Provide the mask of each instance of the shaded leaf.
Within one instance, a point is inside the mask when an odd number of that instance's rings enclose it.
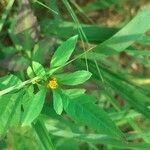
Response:
[[[112,88],[116,90],[124,99],[125,100],[135,109],[141,113],[145,116],[149,118],[150,116],[150,111],[146,106],[144,103],[147,102],[149,102],[149,98],[143,94],[135,87],[122,81],[116,77],[112,74],[107,72],[104,72],[104,76],[106,80]]]
[[[40,26],[41,24],[41,30],[44,34],[48,35],[48,36],[53,34],[58,36],[58,37],[67,39],[71,36],[78,34],[78,24],[77,26],[74,22],[58,21],[60,22],[56,21],[51,20],[51,21],[48,19],[44,19],[46,20],[42,20]],[[118,30],[117,28],[112,28],[99,25],[98,25],[80,24],[83,30],[83,31],[87,38],[89,42],[100,43],[106,40],[115,34]]]
[[[2,29],[6,20],[6,19],[9,14],[15,0],[10,0],[6,7],[6,8],[0,19],[0,33]]]

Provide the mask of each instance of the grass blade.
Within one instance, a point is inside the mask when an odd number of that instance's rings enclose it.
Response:
[[[150,15],[150,6],[147,7],[136,15],[129,23],[113,36],[109,39],[105,41],[101,44],[97,46],[92,49],[94,52],[101,53],[108,55],[109,55],[123,51],[128,47],[133,44],[136,40],[140,39],[149,28],[150,30],[150,19],[148,19]],[[145,22],[147,23],[142,23]]]
[[[45,150],[55,150],[49,134],[45,126],[43,121],[40,119],[41,120],[38,119],[36,123],[32,124],[32,128],[33,127],[35,131],[43,146]]]

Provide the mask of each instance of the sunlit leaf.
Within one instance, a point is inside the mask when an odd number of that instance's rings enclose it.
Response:
[[[92,74],[90,72],[82,70],[81,70],[79,71],[78,71],[71,73],[59,74],[61,75],[56,76],[58,80],[58,82],[59,82],[65,85],[77,85],[83,83],[88,80],[91,76]]]
[[[22,124],[25,125],[30,125],[34,120],[35,119],[37,118],[41,111],[44,104],[46,94],[46,90],[44,89],[41,90],[37,93],[34,95],[30,97],[28,97],[28,103],[26,105],[23,115],[22,120]]]
[[[58,89],[54,90],[53,91],[53,105],[54,109],[56,112],[56,113],[60,115],[62,113],[63,109],[63,104],[61,95],[60,90],[56,90]]]
[[[71,55],[75,48],[78,36],[74,36],[70,38],[69,39],[60,45],[54,54],[51,60],[50,67],[53,68],[61,66],[65,64],[69,59]]]

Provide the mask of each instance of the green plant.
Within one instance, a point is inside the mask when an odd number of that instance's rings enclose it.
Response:
[[[9,46],[0,38],[1,60],[1,70],[5,71],[4,75],[0,78],[0,149],[6,148],[9,143],[13,149],[23,150],[21,149],[80,149],[80,144],[85,149],[93,149],[98,150],[99,144],[103,145],[105,149],[111,149],[115,148],[126,149],[150,149],[149,128],[150,108],[149,87],[149,76],[132,73],[130,66],[138,61],[149,71],[146,67],[150,65],[148,50],[139,50],[145,48],[149,43],[149,34],[144,34],[150,30],[150,21],[147,19],[150,14],[150,7],[148,6],[141,11],[128,23],[120,28],[79,23],[80,22],[77,16],[80,12],[89,19],[84,12],[99,10],[115,5],[119,9],[123,2],[118,1],[114,2],[110,1],[94,1],[81,8],[74,0],[62,0],[61,2],[53,1],[33,1],[25,3],[28,7],[24,10],[20,10],[21,15],[28,14],[24,17],[25,23],[18,24],[18,20],[12,16],[7,20],[7,17],[13,5],[14,1],[10,0],[7,5],[3,13],[0,22],[0,35],[5,40],[11,41]],[[46,17],[38,20],[34,20],[32,9],[38,12],[41,8],[53,14],[53,19]],[[59,3],[65,6],[74,22],[64,21],[59,7]],[[125,62],[126,67],[121,66],[121,60],[120,58],[123,54],[131,57],[128,62]],[[32,28],[37,30],[36,21],[41,26],[40,34],[40,39],[37,32],[33,37],[32,32]],[[14,4],[15,8],[21,7],[24,2],[18,1],[18,5]],[[5,24],[9,31],[4,28]],[[148,85],[142,84],[147,81]],[[75,12],[72,6],[76,8]],[[5,33],[9,35],[8,39]],[[126,60],[129,57],[124,56]],[[31,26],[35,23],[34,28]],[[57,41],[53,40],[55,37]],[[89,45],[90,43],[95,45]],[[39,16],[44,17],[44,15]]]

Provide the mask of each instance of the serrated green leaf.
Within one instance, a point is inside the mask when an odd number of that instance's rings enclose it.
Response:
[[[30,97],[29,96],[28,103],[26,105],[23,115],[22,120],[22,124],[25,125],[30,125],[34,120],[35,119],[37,118],[41,111],[44,104],[46,93],[46,89],[43,89],[41,90],[37,93],[34,95]]]
[[[60,45],[54,54],[51,61],[50,66],[52,68],[58,67],[64,65],[69,59],[71,55],[75,48],[78,36],[76,36],[78,35],[74,36],[70,38],[66,41]]]
[[[64,108],[68,115],[69,115],[76,121],[86,125],[98,131],[103,134],[106,134],[112,137],[118,138],[122,138],[122,134],[121,132],[112,121],[104,110],[93,103],[95,100],[90,96],[85,94],[81,96],[71,100],[71,99],[63,97]]]
[[[55,77],[57,78],[59,83],[61,83],[65,85],[77,85],[83,83],[88,80],[91,76],[92,74],[91,73],[87,71],[81,70],[82,71],[78,71],[71,73],[69,73],[61,74]]]
[[[54,90],[53,91],[53,106],[55,111],[58,115],[62,115],[61,114],[63,110],[63,106],[62,97],[60,91],[61,90],[56,90],[58,89]]]

